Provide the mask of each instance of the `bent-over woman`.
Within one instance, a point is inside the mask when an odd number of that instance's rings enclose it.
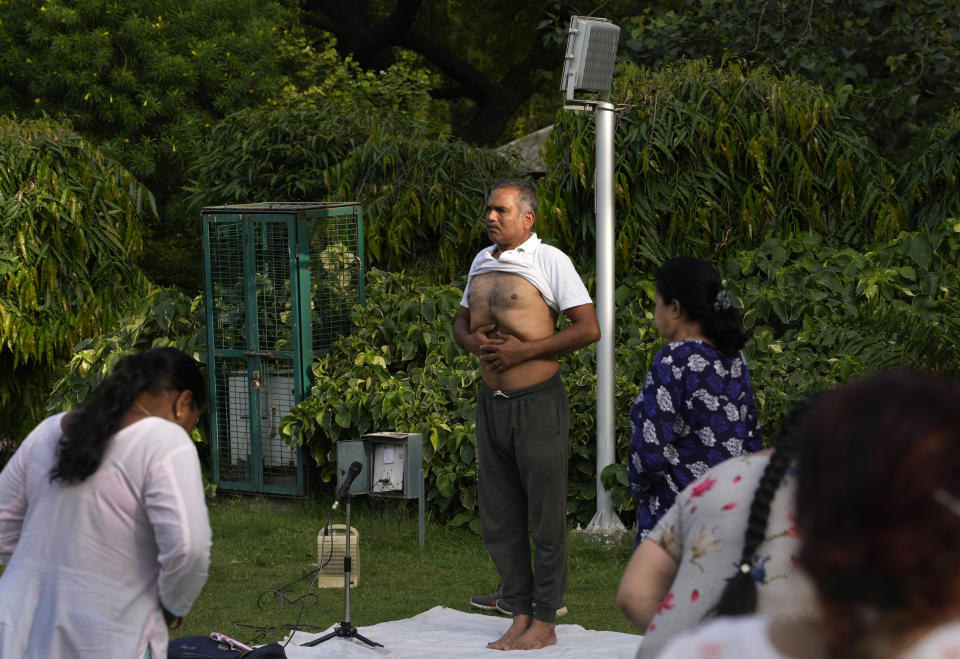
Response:
[[[198,457],[189,433],[195,428],[207,396],[203,378],[193,359],[173,348],[156,348],[123,358],[81,409],[48,417],[28,435],[0,474],[0,560],[7,565],[0,581],[0,657],[45,659],[53,657],[141,658],[164,659],[167,654],[168,631],[188,612],[207,579],[211,538]]]

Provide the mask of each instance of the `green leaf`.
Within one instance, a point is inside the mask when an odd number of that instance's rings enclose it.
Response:
[[[453,480],[449,473],[443,473],[438,477],[436,482],[438,490],[441,496],[448,499],[454,495]]]
[[[929,240],[924,234],[911,234],[903,237],[900,242],[902,251],[910,258],[922,269],[927,269],[931,263],[932,257],[932,248]]]
[[[352,417],[348,410],[341,406],[337,410],[334,418],[337,425],[342,428],[350,428]]]
[[[475,515],[471,512],[467,511],[462,512],[457,514],[450,520],[449,524],[454,527],[460,527],[474,519]]]
[[[825,270],[819,274],[817,282],[834,293],[840,293],[843,287],[839,277],[833,270]]]

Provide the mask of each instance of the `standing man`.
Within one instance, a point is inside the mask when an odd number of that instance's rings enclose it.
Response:
[[[479,357],[482,376],[478,394],[476,426],[480,523],[485,544],[500,575],[504,600],[514,617],[512,625],[502,637],[487,647],[504,650],[541,648],[556,643],[555,622],[557,609],[562,606],[566,575],[566,516],[569,408],[566,392],[559,374],[558,356],[600,340],[600,331],[591,297],[569,258],[560,250],[542,243],[533,231],[538,201],[534,186],[522,179],[500,181],[487,201],[486,226],[493,245],[481,251],[474,259],[452,333],[459,346]],[[557,332],[557,319],[562,311],[571,324]],[[533,570],[530,561],[529,531],[534,539]]]

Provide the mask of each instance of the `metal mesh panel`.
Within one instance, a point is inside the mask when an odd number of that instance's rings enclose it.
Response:
[[[256,273],[257,322],[259,345],[260,350],[277,351],[293,351],[292,316],[292,302],[290,281],[291,255],[289,228],[287,223],[263,223],[254,224],[254,253]]]
[[[336,337],[351,330],[351,309],[363,299],[360,209],[354,204],[296,204],[274,203],[204,208],[209,333],[213,407],[216,411],[217,433],[214,459],[219,482],[230,489],[302,494],[306,476],[298,447],[291,448],[281,438],[280,423],[308,387],[310,358],[328,351]],[[309,256],[309,268],[300,260]],[[313,345],[301,345],[297,337]]]
[[[350,214],[336,215],[312,223],[310,240],[312,332],[314,353],[318,355],[329,350],[335,338],[350,331],[352,307],[360,302],[360,286],[362,265],[359,244],[359,217],[356,211]]]
[[[210,268],[213,296],[214,347],[218,349],[242,349],[246,343],[242,225],[239,221],[227,223],[211,223],[209,228],[211,261]]]
[[[218,358],[216,362],[216,384],[217,418],[220,431],[218,435],[218,461],[221,481],[236,482],[247,482],[251,480],[250,466],[252,461],[251,448],[249,401],[249,387],[246,360],[233,358]]]
[[[291,407],[295,404],[294,375],[293,369],[270,365],[266,371],[263,386],[260,391],[261,409],[261,441],[264,485],[297,486],[297,452],[285,443],[279,431],[279,420],[288,414]]]

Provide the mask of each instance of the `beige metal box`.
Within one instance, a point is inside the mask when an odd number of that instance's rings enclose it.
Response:
[[[345,524],[334,524],[329,527],[330,535],[325,535],[326,527],[318,533],[317,543],[319,574],[317,581],[317,588],[336,588],[344,586],[344,560],[346,552],[346,543],[347,539],[346,528]],[[355,528],[351,526],[349,535],[351,567],[350,578],[350,586],[355,587],[358,583],[359,555],[359,534]]]

